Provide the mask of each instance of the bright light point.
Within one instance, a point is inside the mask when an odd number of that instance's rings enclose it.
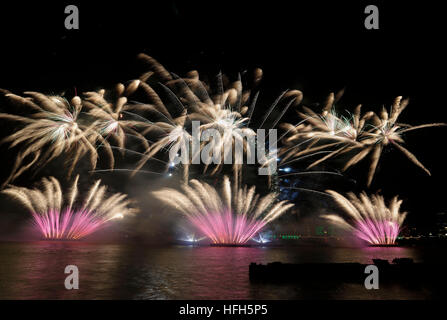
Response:
[[[114,219],[118,218],[121,219],[124,217],[123,214],[119,213],[115,215],[111,218]]]
[[[169,166],[171,167],[171,168],[175,166],[175,163],[173,162],[171,162]]]
[[[169,173],[168,176],[171,177],[172,175],[172,173]]]
[[[262,236],[262,234],[259,234],[258,237],[255,237],[250,240],[252,240],[256,242],[257,243],[263,244],[271,242],[270,241],[270,240]]]
[[[184,237],[179,239],[180,241],[192,243],[197,243],[207,238],[205,237],[197,237],[193,234],[191,235],[187,235]]]

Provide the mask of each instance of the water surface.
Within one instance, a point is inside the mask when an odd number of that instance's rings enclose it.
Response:
[[[416,262],[437,260],[436,250],[396,247],[382,248],[287,247],[269,248],[187,247],[189,246],[148,247],[125,244],[93,244],[78,242],[40,242],[8,242],[0,243],[0,299],[7,299],[425,299],[433,297],[428,289],[411,290],[397,286],[388,287],[377,290],[366,290],[363,285],[349,284],[330,289],[313,286],[300,287],[296,284],[277,285],[271,284],[254,284],[249,282],[248,267],[251,262],[264,263],[277,261],[293,263],[314,262],[350,262],[371,263],[373,258],[392,259],[398,257],[412,257]],[[65,277],[64,270],[67,265],[77,265],[80,275],[80,290],[66,290],[64,286]]]

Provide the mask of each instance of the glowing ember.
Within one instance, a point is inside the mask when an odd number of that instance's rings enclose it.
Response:
[[[30,189],[13,186],[2,191],[17,199],[30,210],[34,220],[34,222],[45,239],[55,239],[76,240],[81,239],[106,226],[108,222],[114,219],[121,218],[130,213],[137,211],[128,207],[130,201],[126,199],[127,195],[117,193],[109,197],[105,196],[106,190],[106,186],[100,186],[100,180],[97,181],[90,190],[82,206],[78,209],[72,208],[75,204],[78,193],[77,184],[79,176],[77,176],[68,195],[68,204],[64,207],[62,191],[59,182],[53,177],[42,179],[43,190],[35,189]]]

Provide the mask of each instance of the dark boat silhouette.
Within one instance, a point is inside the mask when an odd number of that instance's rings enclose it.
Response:
[[[269,263],[265,265],[261,264],[251,263],[249,267],[249,277],[251,282],[297,283],[302,284],[319,285],[351,283],[363,284],[370,272],[365,272],[365,268],[369,265],[374,265],[378,267],[380,284],[399,284],[411,287],[417,287],[423,285],[436,286],[442,289],[447,284],[447,280],[444,275],[447,265],[443,264],[425,263],[415,263],[411,258],[395,258],[390,264],[388,260],[374,259],[371,264],[351,263],[310,263],[294,264],[277,262]]]

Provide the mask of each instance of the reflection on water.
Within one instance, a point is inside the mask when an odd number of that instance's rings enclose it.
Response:
[[[330,289],[310,286],[302,287],[295,284],[286,285],[250,284],[248,276],[248,267],[251,262],[264,263],[277,261],[294,263],[307,262],[351,262],[370,263],[373,258],[392,259],[398,257],[411,257],[417,262],[436,258],[435,254],[420,249],[395,247],[385,248],[340,248],[318,247],[262,248],[189,247],[176,246],[159,248],[134,246],[130,245],[90,244],[79,242],[42,242],[0,243],[0,299],[7,299],[316,299],[421,299],[430,298],[430,293],[426,290],[411,291],[398,287],[382,288],[378,290],[366,290],[363,286],[352,284]],[[64,285],[65,276],[64,271],[66,265],[75,265],[79,268],[80,278],[79,290],[65,290]]]

